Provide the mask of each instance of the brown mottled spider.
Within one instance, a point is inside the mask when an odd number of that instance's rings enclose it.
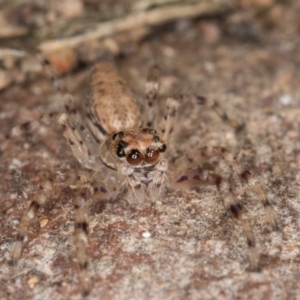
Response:
[[[2,147],[2,151],[10,139],[17,136],[25,131],[34,129],[41,124],[50,124],[55,120],[59,125],[75,157],[84,169],[91,170],[84,173],[78,173],[79,184],[76,188],[76,196],[74,201],[75,211],[75,237],[76,255],[80,270],[79,276],[85,293],[89,292],[91,288],[91,282],[87,270],[87,260],[86,247],[88,242],[87,235],[88,230],[86,201],[95,194],[103,194],[107,197],[126,197],[130,203],[142,204],[146,201],[155,202],[162,195],[167,186],[176,189],[210,185],[216,185],[224,205],[241,224],[249,249],[249,257],[251,268],[255,269],[259,268],[259,256],[255,247],[255,239],[251,224],[243,212],[243,209],[230,185],[226,179],[207,166],[207,162],[212,159],[223,160],[237,177],[255,192],[264,206],[268,223],[275,229],[276,219],[265,192],[258,179],[249,171],[243,167],[227,149],[220,147],[202,147],[177,159],[174,163],[168,164],[165,154],[169,146],[170,139],[177,110],[182,101],[190,101],[202,105],[209,105],[217,111],[224,120],[230,121],[220,109],[216,102],[210,102],[203,97],[188,95],[178,95],[166,100],[166,110],[162,123],[155,131],[154,127],[155,105],[159,85],[157,67],[151,67],[146,84],[146,96],[148,107],[145,112],[143,120],[136,101],[111,63],[101,62],[94,67],[91,77],[90,92],[86,105],[87,109],[82,116],[76,107],[72,95],[64,93],[66,113],[53,112],[41,115],[40,120],[27,122],[14,128],[7,136]],[[30,223],[40,206],[46,202],[46,192],[52,188],[52,181],[46,181],[31,202],[21,219],[17,236],[11,255],[12,261],[16,261],[20,258],[23,241]],[[52,74],[49,62],[44,61],[46,70]],[[115,190],[114,186],[120,186],[119,190]]]

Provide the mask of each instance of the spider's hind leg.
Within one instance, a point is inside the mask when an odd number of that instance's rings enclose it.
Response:
[[[268,196],[261,183],[260,182],[259,178],[254,175],[240,163],[232,153],[226,149],[222,147],[214,147],[219,156],[222,158],[238,177],[246,186],[246,188],[255,193],[262,204],[263,205],[267,221],[270,227],[274,230],[278,230],[278,224],[276,218],[275,212],[271,205],[269,201]]]
[[[192,168],[201,165],[205,162],[213,158],[220,159],[224,161],[229,167],[233,172],[234,177],[238,184],[241,185],[244,183],[246,188],[250,189],[252,191],[256,194],[263,206],[268,224],[273,228],[271,229],[277,230],[278,228],[276,217],[275,213],[271,205],[267,195],[262,185],[257,177],[253,175],[250,171],[245,168],[230,151],[225,148],[221,147],[203,147],[192,151],[179,158],[175,164],[179,170],[182,164],[185,168]]]
[[[196,169],[187,169],[174,176],[170,176],[171,178],[170,184],[174,188],[187,188],[212,185],[216,186],[222,200],[224,206],[241,225],[243,230],[243,233],[246,239],[249,251],[249,260],[251,269],[255,270],[259,270],[259,255],[256,248],[255,238],[252,226],[245,213],[243,208],[241,204],[232,190],[230,185],[227,180],[220,175],[210,170],[199,168]]]
[[[222,147],[202,147],[190,152],[178,159],[175,163],[175,170],[170,174],[171,181],[171,185],[176,188],[187,188],[206,185],[216,185],[225,207],[242,226],[249,250],[249,257],[251,269],[255,270],[259,270],[259,257],[255,245],[255,238],[251,223],[247,217],[242,206],[229,183],[220,175],[213,171],[213,166],[208,162],[212,159],[223,160],[233,172],[234,178],[238,184],[245,183],[247,188],[251,190],[257,195],[263,206],[268,224],[274,229],[278,228],[274,210],[271,206],[266,193],[258,178],[252,175],[250,171],[245,168],[230,151]],[[200,167],[195,169],[195,165]]]
[[[39,208],[45,204],[47,200],[49,192],[51,192],[53,188],[53,184],[52,180],[47,180],[41,184],[40,183],[39,189],[36,194],[32,196],[32,199],[30,204],[23,214],[20,221],[17,236],[11,252],[11,263],[13,264],[17,262],[20,258],[23,246],[24,239],[27,233],[29,225],[32,219],[34,219]]]

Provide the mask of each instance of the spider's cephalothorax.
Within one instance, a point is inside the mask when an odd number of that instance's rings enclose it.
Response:
[[[139,109],[136,100],[115,69],[111,64],[103,62],[96,65],[92,72],[89,97],[84,108],[80,110],[75,104],[73,96],[69,94],[64,95],[66,112],[52,112],[41,115],[40,120],[27,122],[12,129],[0,149],[0,154],[10,139],[17,136],[23,132],[37,128],[40,124],[47,125],[56,120],[59,125],[76,159],[85,170],[89,168],[88,176],[77,176],[80,181],[76,188],[77,192],[74,198],[75,218],[75,238],[76,256],[80,270],[79,276],[85,293],[89,292],[91,284],[87,269],[87,255],[86,251],[88,226],[86,202],[93,198],[95,194],[101,193],[108,197],[125,196],[129,202],[142,204],[148,201],[154,202],[163,196],[162,192],[166,186],[176,189],[211,185],[216,187],[225,207],[241,225],[248,244],[250,265],[254,269],[259,268],[259,257],[255,245],[255,240],[251,223],[245,215],[243,208],[235,194],[234,190],[226,179],[214,170],[213,164],[210,168],[204,167],[212,159],[223,160],[231,169],[235,178],[253,191],[261,201],[265,210],[268,223],[275,229],[277,225],[274,212],[269,202],[267,195],[258,179],[237,160],[225,147],[201,147],[178,158],[172,159],[173,164],[169,164],[163,153],[170,147],[170,136],[173,130],[174,122],[180,101],[194,101],[199,105],[207,105],[215,109],[224,121],[230,120],[217,103],[209,101],[205,98],[192,95],[181,95],[166,99],[166,110],[158,131],[152,128],[156,114],[154,105],[157,100],[158,82],[158,68],[153,66],[150,70],[146,85],[146,107],[143,117]],[[12,260],[17,261],[21,254],[22,246],[30,221],[35,215],[39,207],[45,204],[47,199],[46,192],[51,191],[52,180],[40,185],[40,190],[33,199],[24,214],[20,222],[17,238],[12,251]],[[48,71],[51,69],[45,60],[44,65]],[[114,183],[113,189],[109,183]]]
[[[160,158],[160,154],[166,151],[166,145],[157,134],[157,132],[153,129],[145,128],[143,129],[133,129],[119,132],[108,137],[101,147],[100,153],[104,163],[108,166],[117,169],[119,164],[126,163],[130,166],[137,169],[154,167]]]

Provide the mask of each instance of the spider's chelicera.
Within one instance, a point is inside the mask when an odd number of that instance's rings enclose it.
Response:
[[[25,131],[34,129],[41,124],[49,124],[55,121],[59,124],[64,135],[75,157],[84,169],[89,169],[89,177],[77,176],[82,182],[76,186],[77,193],[74,199],[75,215],[75,239],[76,255],[80,269],[79,276],[85,293],[89,292],[91,284],[87,269],[87,256],[86,252],[88,225],[86,217],[86,202],[96,193],[103,193],[108,197],[124,196],[132,203],[156,202],[162,196],[166,187],[177,189],[212,185],[216,186],[224,205],[241,224],[249,249],[249,259],[251,267],[256,270],[259,266],[259,256],[255,247],[255,240],[251,223],[244,213],[243,208],[228,181],[214,170],[211,164],[206,164],[212,159],[223,160],[232,170],[238,179],[253,191],[261,201],[265,210],[268,223],[275,229],[277,225],[274,212],[269,202],[267,195],[259,181],[252,173],[243,167],[236,157],[223,147],[201,147],[176,159],[174,164],[168,163],[167,155],[177,109],[181,101],[190,101],[198,105],[209,105],[220,113],[220,107],[215,103],[211,104],[206,98],[192,95],[181,95],[166,99],[166,109],[162,121],[157,128],[153,130],[156,112],[154,104],[157,100],[158,82],[158,68],[154,67],[150,69],[146,85],[146,99],[147,107],[142,118],[135,98],[132,94],[111,64],[104,62],[96,64],[91,76],[90,93],[83,112],[78,110],[73,98],[69,93],[64,95],[66,113],[54,112],[41,115],[39,120],[27,122],[14,128],[6,137],[6,141],[2,144],[2,151],[10,139],[17,136]],[[12,260],[17,261],[21,255],[22,245],[30,221],[39,209],[47,200],[45,191],[50,190],[52,183],[48,181],[41,185],[40,190],[25,212],[20,222],[17,238],[12,251]],[[111,186],[115,182],[119,187],[119,191],[115,191]],[[228,120],[227,114],[221,112],[222,120]],[[51,72],[49,64],[45,61],[46,71]]]

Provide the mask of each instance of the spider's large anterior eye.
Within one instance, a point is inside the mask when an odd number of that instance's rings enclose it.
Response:
[[[159,156],[160,155],[159,150],[156,149],[156,150],[150,148],[149,147],[146,151],[145,161],[148,163],[152,164],[156,162],[158,160]]]
[[[143,157],[139,151],[134,149],[135,150],[130,151],[130,152],[127,156],[127,162],[131,165],[136,166],[142,163],[143,159]]]

